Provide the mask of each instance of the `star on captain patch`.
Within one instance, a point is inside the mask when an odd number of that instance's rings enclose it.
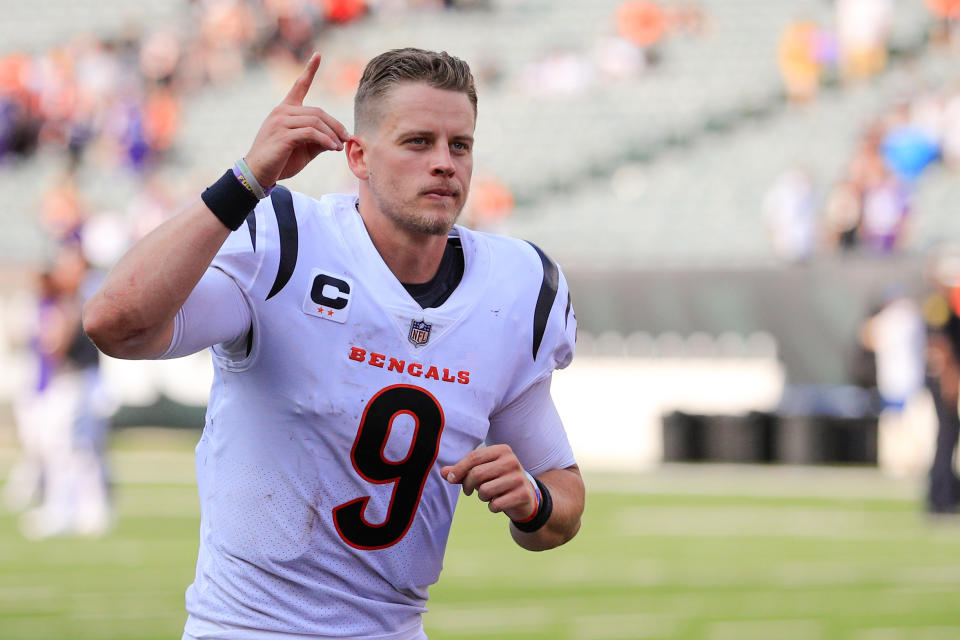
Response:
[[[410,329],[408,335],[408,339],[414,346],[419,347],[426,345],[429,339],[432,327],[432,324],[428,323],[424,320],[417,321],[415,319],[411,321]]]

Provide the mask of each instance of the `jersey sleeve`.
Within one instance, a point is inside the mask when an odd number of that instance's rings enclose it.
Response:
[[[573,359],[577,332],[577,323],[571,294],[566,280],[558,265],[540,249],[531,243],[522,243],[525,255],[526,285],[520,289],[516,303],[523,340],[520,346],[519,361],[500,407],[504,407],[537,382],[551,375],[553,371],[567,367]]]
[[[508,444],[523,466],[530,474],[537,475],[548,470],[566,468],[576,463],[572,449],[569,443],[560,417],[550,394],[550,376],[534,383],[508,405],[490,417],[490,426],[486,440],[487,444]]]
[[[245,340],[251,326],[251,313],[246,299],[235,281],[218,269],[211,267],[205,273],[176,315],[174,321],[174,333],[169,348],[159,359],[169,359],[182,357],[221,343],[228,349]]]

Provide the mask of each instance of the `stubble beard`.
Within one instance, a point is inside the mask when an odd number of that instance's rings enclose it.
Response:
[[[393,224],[397,229],[410,233],[437,236],[446,236],[462,212],[463,204],[460,204],[450,216],[445,210],[440,214],[439,209],[427,207],[418,207],[416,201],[391,201],[380,196],[373,173],[369,180],[371,194],[378,208]]]

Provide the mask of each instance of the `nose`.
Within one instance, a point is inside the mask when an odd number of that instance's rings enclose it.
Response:
[[[431,156],[431,175],[451,177],[454,173],[455,169],[448,145],[444,144],[437,144]]]

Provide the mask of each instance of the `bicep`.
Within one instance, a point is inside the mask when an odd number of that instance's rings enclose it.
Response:
[[[487,436],[487,444],[508,444],[525,469],[535,476],[550,469],[562,469],[575,465],[575,460],[558,412],[550,394],[551,375],[533,384],[502,409],[490,417],[490,426]]]
[[[217,344],[235,342],[245,337],[251,328],[252,315],[245,297],[235,280],[219,269],[209,267],[176,315],[169,347],[159,358],[166,359],[185,356]]]

